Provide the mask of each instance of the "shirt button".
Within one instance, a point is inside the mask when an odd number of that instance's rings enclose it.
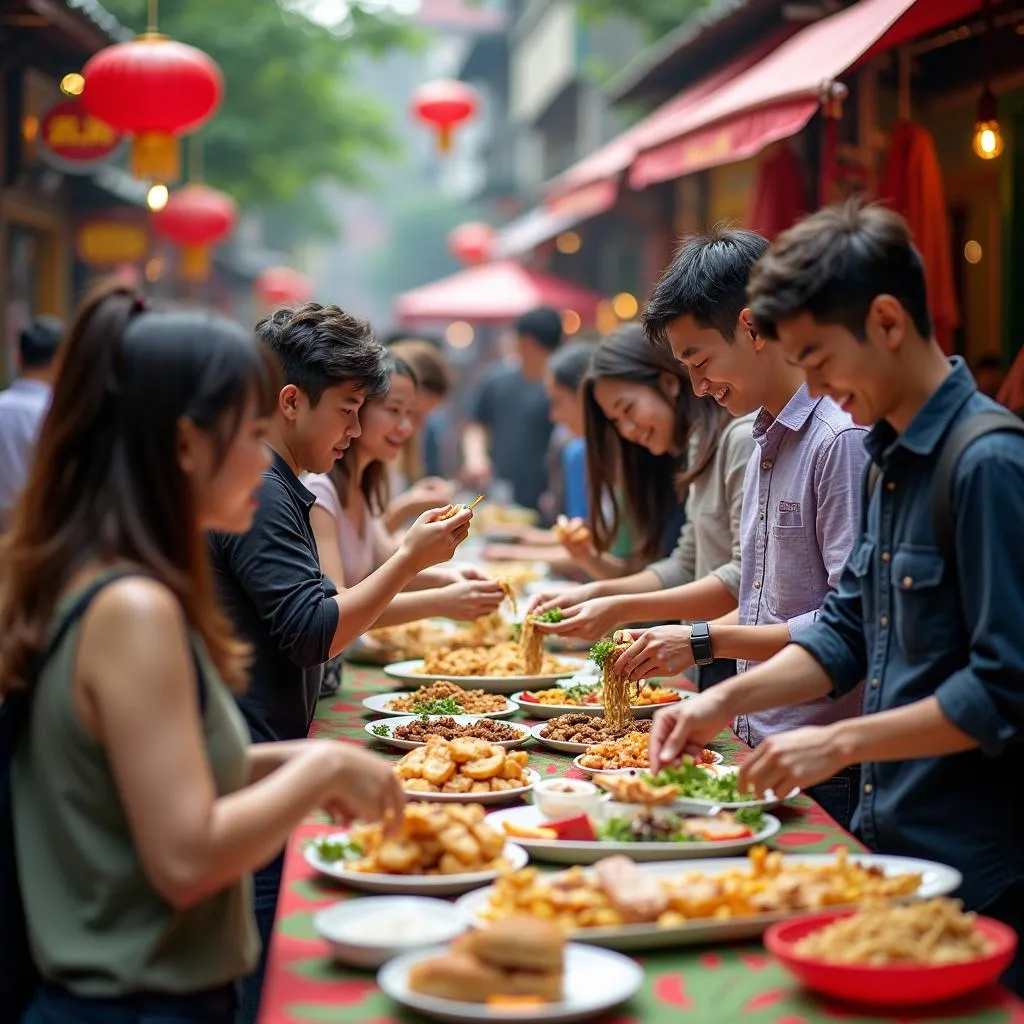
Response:
[[[889,621],[888,617],[883,615],[879,620],[881,628],[887,628]]]
[[[870,682],[870,686],[873,688],[878,688],[880,682],[878,678],[873,678]]]
[[[863,790],[866,795],[870,795],[873,791],[873,787],[871,783],[864,784]]]
[[[881,553],[881,559],[883,563],[889,563],[891,559],[890,551],[886,550]]]
[[[902,585],[905,589],[909,589],[913,584],[913,578],[909,576],[905,576],[902,580]]]
[[[895,481],[890,480],[886,484],[886,489],[891,492],[895,490],[897,485]]]
[[[754,589],[760,589],[761,583],[759,580],[754,580],[753,585]]]
[[[769,459],[764,459],[761,464],[761,468],[766,471],[771,469],[773,466],[773,461]]]
[[[765,519],[765,513],[762,511],[759,516],[759,520],[764,521]]]

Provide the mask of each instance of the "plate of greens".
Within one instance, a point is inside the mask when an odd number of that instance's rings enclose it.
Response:
[[[703,810],[714,807],[724,810],[735,810],[745,808],[772,808],[799,795],[801,791],[796,788],[782,799],[770,791],[762,798],[740,793],[738,783],[738,767],[719,764],[697,765],[688,757],[680,765],[666,766],[653,777],[645,772],[636,777],[649,781],[653,787],[677,786],[678,795],[670,806],[676,809]]]
[[[551,863],[589,865],[616,854],[623,854],[638,862],[657,862],[739,854],[772,838],[781,828],[779,820],[759,807],[748,806],[734,812],[721,812],[713,816],[696,816],[661,807],[636,809],[632,806],[610,802],[602,805],[599,816],[591,821],[592,839],[579,838],[580,832],[576,828],[565,838],[544,833],[556,831],[535,804],[491,812],[486,819],[488,824],[502,828],[511,840],[525,849],[533,859]]]
[[[499,694],[484,694],[480,691],[469,692],[450,683],[451,694],[431,699],[420,699],[418,693],[405,690],[373,695],[362,700],[363,707],[380,715],[395,716],[445,716],[471,714],[483,718],[501,718],[511,716],[519,709],[517,704],[507,696]],[[430,687],[421,687],[421,691],[427,691]]]

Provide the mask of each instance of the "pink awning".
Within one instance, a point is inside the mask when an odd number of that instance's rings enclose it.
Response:
[[[862,59],[968,15],[979,7],[981,0],[862,0],[854,5],[805,28],[775,48],[766,57],[700,103],[683,105],[674,116],[651,117],[637,140],[638,154],[630,169],[629,184],[638,189],[693,172],[752,156],[770,143],[797,133],[817,111],[822,90]]]
[[[395,304],[396,316],[401,323],[435,323],[462,320],[477,324],[508,323],[529,310],[539,306],[550,306],[561,311],[573,310],[585,324],[593,323],[602,296],[572,283],[525,267],[512,261],[503,261],[470,268],[443,279],[398,295]]]

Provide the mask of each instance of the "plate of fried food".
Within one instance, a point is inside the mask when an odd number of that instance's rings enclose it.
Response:
[[[455,939],[450,946],[411,952],[388,962],[377,975],[380,989],[393,1000],[432,1019],[454,1022],[531,1022],[535,1024],[560,1024],[594,1019],[631,998],[643,985],[643,970],[634,960],[609,950],[567,942],[559,927],[533,917],[510,917]]]
[[[545,689],[520,691],[513,694],[512,699],[517,702],[531,718],[548,719],[570,713],[579,713],[597,716],[604,715],[603,692],[603,683],[598,680],[573,680]],[[645,682],[631,698],[630,709],[634,718],[652,718],[657,708],[676,703],[687,698],[691,694]]]
[[[403,750],[411,750],[426,744],[431,737],[440,737],[447,740],[471,738],[489,741],[507,750],[520,747],[533,738],[529,727],[488,718],[468,715],[451,716],[413,716],[393,718],[380,722],[367,724],[365,730],[373,740]]]
[[[449,621],[428,619],[409,623],[369,630],[346,649],[344,656],[347,661],[360,664],[385,665],[422,656],[432,648],[440,645],[453,646],[457,641],[457,627]]]
[[[494,880],[503,871],[521,869],[529,860],[524,850],[509,841],[502,829],[486,823],[484,810],[479,804],[444,804],[418,802],[406,803],[397,833],[387,836],[381,823],[364,825],[312,839],[304,851],[305,860],[317,871],[361,891],[413,895],[455,895]]]
[[[427,653],[425,658],[402,662],[385,667],[385,673],[401,683],[414,687],[422,686],[425,678],[433,680],[457,680],[468,688],[482,689],[486,692],[510,694],[529,686],[569,677],[580,671],[585,662],[580,658],[563,657],[555,658],[545,652],[538,672],[532,675],[526,674],[522,649],[519,643],[509,642],[489,647],[458,648],[440,647]]]
[[[608,741],[622,738],[634,732],[648,734],[651,727],[651,720],[631,720],[619,726],[610,725],[604,716],[594,716],[580,712],[573,712],[535,725],[531,728],[532,736],[541,744],[559,752],[577,754],[586,752],[589,747]]]
[[[472,924],[479,927],[514,915],[541,916],[563,927],[571,939],[621,950],[637,950],[748,939],[762,934],[768,926],[806,912],[853,907],[872,897],[906,901],[948,895],[961,885],[961,873],[944,865],[914,858],[850,853],[841,849],[830,855],[784,855],[756,845],[744,858],[703,859],[696,870],[685,871],[678,862],[638,864],[623,854],[605,858],[588,869],[577,866],[558,874],[543,874],[532,867],[501,875],[493,885],[462,896],[457,904]]]
[[[858,911],[822,913],[771,926],[765,936],[765,947],[806,987],[827,996],[876,1007],[919,1007],[959,998],[995,983],[1012,961],[1019,940],[1014,930],[1002,922],[964,912],[960,901],[942,897],[902,906],[871,901]]]
[[[408,798],[419,800],[489,804],[506,802],[526,795],[540,778],[537,772],[527,767],[528,754],[522,750],[507,751],[496,743],[480,739],[462,738],[451,741],[431,735],[424,745],[411,750],[394,767]]]
[[[589,747],[574,759],[574,764],[581,770],[592,775],[624,774],[635,775],[649,767],[648,745],[650,737],[644,732],[631,732],[620,738],[603,742]],[[706,748],[701,752],[701,765],[717,765],[722,763],[723,757],[720,753]]]
[[[482,690],[468,690],[450,681],[437,681],[412,692],[400,691],[373,695],[362,700],[363,706],[376,713],[389,716],[426,715],[473,715],[477,717],[496,718],[510,716],[518,710],[518,704],[503,694],[486,693]]]
[[[487,818],[488,822],[501,826],[509,838],[522,846],[536,860],[565,864],[592,864],[618,852],[637,862],[683,860],[739,854],[772,838],[782,827],[778,819],[756,808],[705,815],[689,815],[659,806],[643,807],[604,801],[592,814],[578,814],[552,821],[536,804],[494,811]]]

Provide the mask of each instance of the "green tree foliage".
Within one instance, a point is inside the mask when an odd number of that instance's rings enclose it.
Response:
[[[715,5],[719,0],[578,0],[578,9],[585,19],[597,21],[612,17],[620,17],[632,20],[643,27],[649,41],[654,42],[675,30],[695,14]]]
[[[408,25],[395,18],[371,14],[353,4],[343,27],[333,29],[309,20],[296,7],[272,0],[170,0],[160,5],[160,31],[207,51],[220,65],[226,81],[225,97],[218,114],[202,131],[204,176],[210,183],[228,192],[242,205],[270,207],[300,203],[314,184],[326,178],[353,185],[366,184],[365,162],[375,155],[393,155],[397,151],[386,113],[373,96],[360,91],[352,65],[360,55],[381,55],[392,47],[415,45],[419,37]],[[103,0],[106,7],[135,32],[145,29],[147,0]]]

